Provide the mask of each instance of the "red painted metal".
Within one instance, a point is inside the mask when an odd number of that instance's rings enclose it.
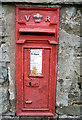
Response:
[[[16,108],[16,112],[17,116],[54,116],[55,109],[55,105],[56,85],[56,73],[57,59],[58,39],[59,18],[59,9],[57,8],[47,8],[29,7],[17,7],[16,10],[16,86],[17,90],[16,94],[17,94]],[[30,72],[30,50],[33,49],[42,49],[42,74],[40,75],[31,75]]]

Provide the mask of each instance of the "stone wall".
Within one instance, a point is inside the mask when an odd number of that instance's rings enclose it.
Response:
[[[32,3],[39,3],[40,5],[40,3],[44,4],[42,3],[49,4],[81,4],[82,0],[0,0],[2,2],[18,2],[23,3],[21,2]]]
[[[62,2],[63,4],[58,4],[58,1],[52,0],[52,6],[48,0],[44,2],[47,4],[33,4],[34,2],[31,4],[29,2],[28,4],[24,3],[20,3],[20,5],[27,6],[55,7],[59,7],[60,9],[60,16],[59,24],[60,22],[59,31],[59,43],[58,56],[58,60],[57,83],[56,102],[56,110],[55,112],[57,117],[64,118],[77,118],[81,116],[81,109],[80,111],[81,105],[80,96],[81,86],[78,85],[78,77],[80,77],[80,59],[81,55],[80,53],[81,49],[80,42],[81,37],[80,32],[81,12],[81,0],[76,1],[76,5],[75,3],[74,5],[72,0],[72,4],[67,0],[67,5],[65,5],[65,0]],[[16,111],[16,49],[15,45],[16,35],[16,30],[15,32],[16,27],[15,22],[16,24],[16,12],[15,14],[16,5],[19,5],[19,3],[3,3],[1,4],[0,5],[0,115],[2,116],[2,120],[4,120],[8,118],[17,120],[19,119],[20,120],[20,117],[16,117],[15,115]],[[38,1],[37,1],[34,3],[42,3]],[[52,118],[46,118],[44,120],[51,119]],[[29,118],[29,120],[31,119],[35,120],[33,118]],[[42,118],[34,118],[36,119],[40,119]]]

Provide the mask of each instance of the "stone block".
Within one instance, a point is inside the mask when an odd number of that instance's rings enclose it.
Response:
[[[3,106],[5,103],[3,102],[8,100],[8,92],[7,88],[4,88],[2,94]]]
[[[2,61],[9,62],[10,62],[9,49],[8,45],[4,44],[1,45],[2,51]]]
[[[2,26],[0,26],[0,36],[2,36]]]
[[[78,59],[73,55],[76,53],[77,53],[79,52],[75,50],[80,46],[79,39],[80,41],[80,37],[75,35],[69,34],[65,31],[61,29],[60,28],[59,37],[59,47],[58,62],[58,69],[57,84],[56,100],[57,105],[60,106],[69,106],[67,105],[72,104],[73,100],[75,99],[75,101],[78,97],[78,100],[80,96],[80,92],[79,87],[77,82],[78,82],[77,78],[78,78],[79,73],[80,75],[80,60],[76,60]],[[70,95],[70,93],[73,93],[74,95],[74,99]],[[74,90],[78,91],[76,92],[78,93],[74,93]],[[74,83],[74,87],[72,86]],[[68,97],[70,96],[70,98]]]
[[[0,26],[2,26],[2,20],[0,18]]]
[[[0,84],[3,84],[5,81],[5,79],[1,79],[0,77]]]
[[[2,48],[0,46],[0,61],[2,61]],[[1,42],[1,41],[0,40],[0,42]]]
[[[7,117],[5,116],[9,117],[7,116],[16,117],[15,113],[7,111],[9,112],[1,114],[4,116],[2,117]],[[19,118],[18,116],[17,118]]]
[[[8,92],[7,87],[2,87],[5,85],[0,85],[0,109],[1,113],[3,113],[7,112],[9,108],[9,104],[8,95],[9,95]]]
[[[67,7],[61,9],[60,14],[60,27],[66,31],[71,34],[75,34],[80,36],[80,26],[81,18],[82,14],[81,16],[81,10],[78,10],[77,7],[71,6],[69,8]]]
[[[59,108],[56,109],[56,113],[63,114],[61,115],[66,114],[68,116],[80,116],[80,106],[76,105],[78,106],[70,106]]]
[[[13,118],[12,117],[8,118],[3,118],[3,116],[1,120],[19,120],[19,118],[15,118],[17,117]]]
[[[2,74],[4,79],[6,80],[7,78],[7,68],[3,67],[2,68]]]
[[[5,39],[7,38],[2,36],[4,35],[0,36],[0,46],[3,42],[4,44],[7,40]],[[2,34],[3,34],[3,33],[2,32]]]
[[[0,3],[0,20],[2,17],[2,3]],[[1,1],[0,0],[0,2],[1,2]]]
[[[0,82],[1,84],[5,82],[7,79],[7,70],[6,65],[3,61],[1,64],[0,62]]]
[[[19,120],[48,120],[48,117],[35,117],[37,116],[33,117],[27,117],[29,116],[25,117],[19,117]]]
[[[81,118],[59,118],[59,120],[81,120]]]
[[[8,100],[4,100],[2,103],[2,107],[3,105],[2,109],[2,113],[4,113],[8,111],[9,107],[9,101]]]
[[[52,117],[48,117],[50,118],[43,118],[39,119],[41,118],[37,119],[34,118],[31,120],[81,120],[81,118],[61,118],[55,119]],[[14,117],[16,118],[3,118],[0,120],[30,120],[32,119],[26,118],[27,119],[22,118],[24,119],[18,118]]]
[[[21,2],[34,3],[47,3],[58,4],[56,3],[61,4],[80,4],[82,1],[82,0],[77,0],[79,1],[75,0],[40,0],[42,1],[34,0],[27,0],[29,1],[25,0],[19,0],[21,1],[17,0],[0,0],[2,2]]]

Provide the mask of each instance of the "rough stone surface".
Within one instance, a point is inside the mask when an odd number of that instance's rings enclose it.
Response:
[[[58,108],[56,108],[56,113],[63,115],[66,114],[67,116],[71,115],[80,116],[81,112],[80,105],[78,105],[80,102],[80,91],[78,83],[78,78],[80,75],[80,59],[81,55],[80,53],[81,49],[80,44],[80,31],[81,13],[81,8],[76,6],[71,6],[69,7],[61,7],[60,10],[60,21],[59,38],[59,45],[58,62],[58,68],[57,85],[56,102],[56,106],[57,104]]]
[[[0,120],[81,120],[81,118],[75,117],[71,117],[70,115],[70,118],[65,117],[67,118],[63,118],[64,117],[66,116],[63,116],[62,118],[58,118],[54,119],[53,117],[43,117],[45,118],[39,117],[30,117],[32,118],[28,117],[22,117],[16,118],[18,117],[12,118],[14,117],[8,118],[3,118]]]
[[[7,79],[9,84],[8,85],[8,93],[9,97],[8,98],[9,102],[9,106],[7,106],[9,110],[9,111],[14,112],[15,112],[15,105],[16,107],[15,102],[16,102],[15,97],[15,83],[16,85],[15,80],[15,75],[16,77],[15,72],[15,49],[16,51],[15,44],[15,38],[16,40],[15,35],[15,7],[14,5],[10,5],[10,7],[7,5],[3,5],[2,8],[3,14],[2,19],[3,17],[3,26],[4,30],[3,31],[5,42],[4,44],[3,41],[1,45],[2,53],[2,61],[6,62],[7,64],[6,63],[6,68],[7,69],[3,68],[4,71],[2,71],[3,73],[4,78],[2,82],[4,82],[7,77]]]
[[[1,120],[2,116],[2,86],[0,84],[0,120]]]
[[[62,4],[60,3],[69,4],[75,4],[73,3],[77,4],[75,3],[80,4],[82,1],[82,0],[0,0],[2,2],[21,2],[34,3],[47,3],[58,4],[56,3]]]
[[[9,62],[10,62],[9,52],[9,48],[8,45],[4,44],[1,45],[2,51],[2,61]]]
[[[57,113],[60,113],[60,118],[62,114],[64,117],[65,119],[66,117],[65,116],[69,117],[67,116],[71,115],[69,116],[80,116],[80,106],[76,106],[78,105],[74,106],[71,106],[59,108],[57,109]],[[65,115],[63,115],[63,114],[64,114]]]
[[[77,58],[77,54],[80,52],[78,52],[78,48],[80,45],[80,38],[78,36],[69,34],[64,31],[65,30],[60,29],[59,36],[60,40],[59,38],[59,48],[58,63],[58,75],[57,80],[58,78],[57,85],[57,99],[56,101],[58,102],[56,102],[59,106],[59,104],[63,106],[68,106],[68,105],[73,103],[75,98],[75,101],[77,100],[77,102],[80,98],[79,95],[80,97],[80,92],[77,82],[79,81],[77,81],[80,74],[80,60],[78,56]],[[78,95],[77,96],[76,95],[74,92],[77,92]],[[72,95],[70,98],[70,94],[71,96],[73,93],[74,97]],[[76,100],[75,97],[75,95],[76,96]],[[76,52],[74,51],[76,50]],[[74,84],[74,88],[73,86]],[[74,49],[75,47],[75,50]]]
[[[78,7],[70,6],[72,7],[61,7],[60,10],[60,24],[61,22],[60,27],[68,33],[73,34],[80,36],[80,25],[82,17],[81,8],[78,9]]]
[[[0,85],[0,96],[1,94],[0,99],[0,110],[1,112],[0,113],[4,113],[8,111],[9,105],[8,94],[8,90],[7,86],[3,85]]]
[[[0,63],[0,83],[2,83],[6,81],[7,79],[7,70],[6,66],[3,66],[3,63]]]
[[[8,76],[7,71],[8,73],[7,67],[7,63],[11,62],[10,61],[9,52],[9,45],[8,47],[7,42],[6,44],[4,39],[3,41],[3,37],[5,40],[5,36],[2,35],[5,33],[2,33],[6,30],[4,29],[3,31],[3,24],[2,24],[4,20],[3,18],[3,14],[1,13],[3,13],[2,4],[0,4],[0,120],[1,118],[1,114],[7,112],[9,109],[9,100],[8,95],[9,97],[8,88]]]

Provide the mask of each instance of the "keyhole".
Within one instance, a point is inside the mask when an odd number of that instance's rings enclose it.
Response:
[[[31,82],[29,82],[29,86],[31,86]]]

